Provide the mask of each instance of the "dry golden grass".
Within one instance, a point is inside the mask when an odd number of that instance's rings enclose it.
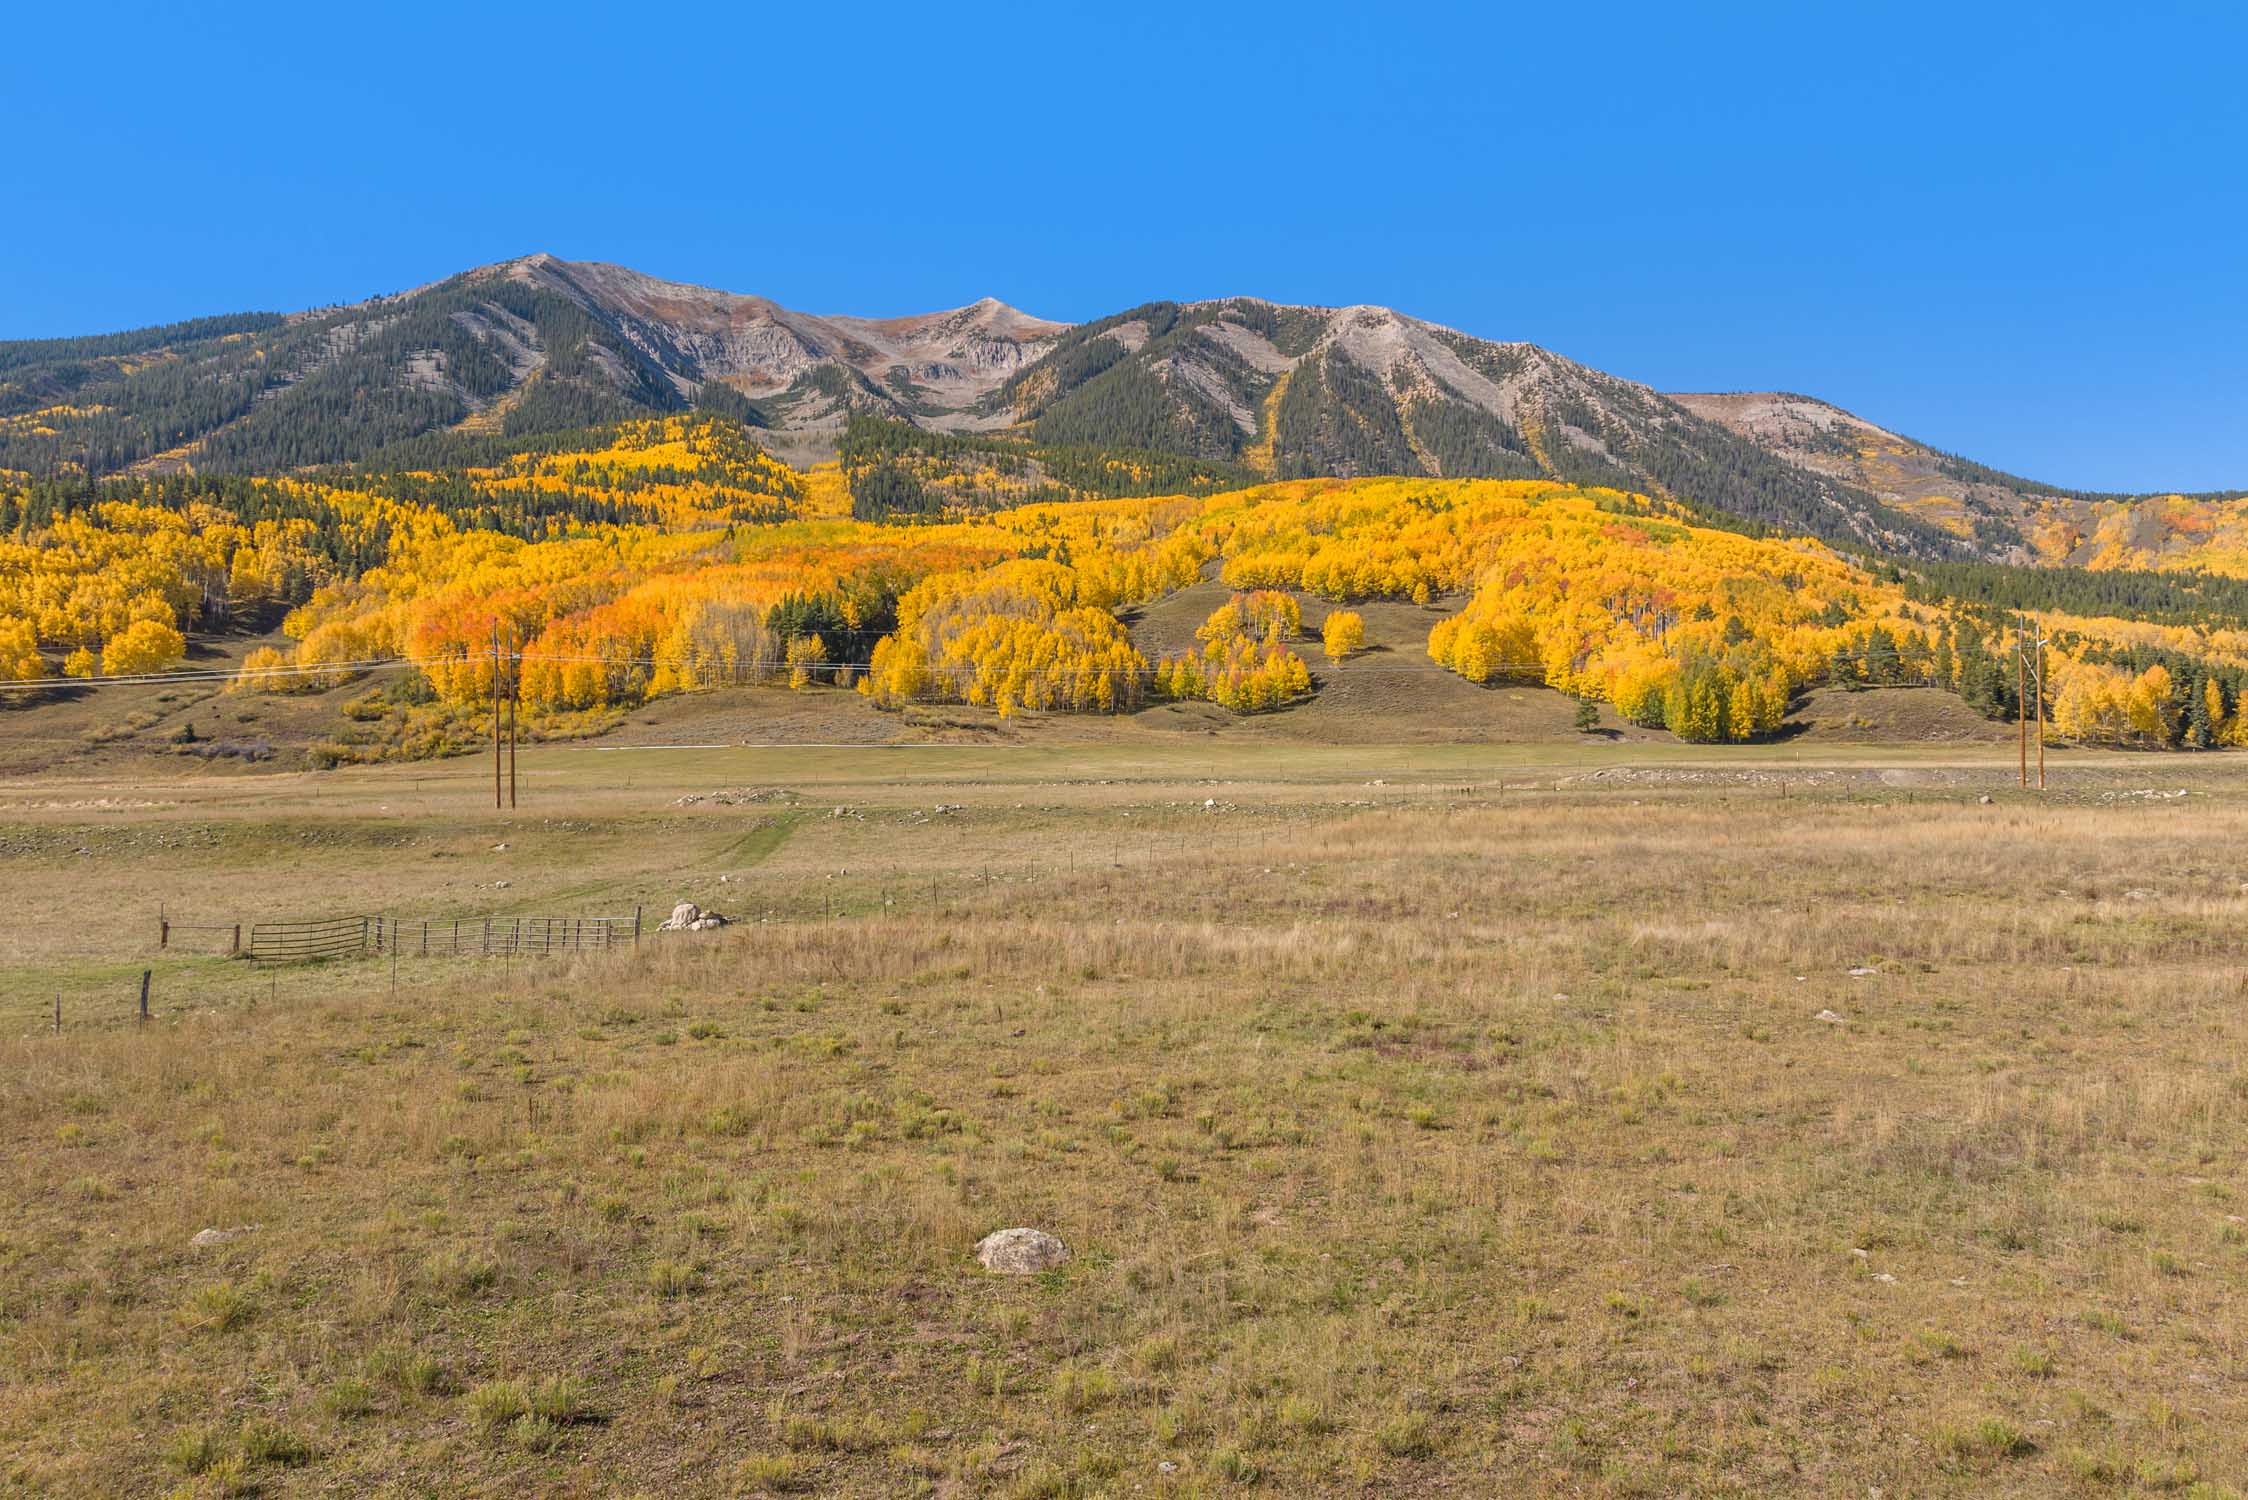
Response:
[[[686,894],[749,920],[581,961],[434,965],[349,964],[252,977],[224,959],[174,960],[146,1028],[109,1000],[138,954],[85,955],[18,928],[0,1059],[0,1482],[23,1494],[1509,1494],[2234,1494],[2248,1478],[2247,1318],[2248,1025],[2239,960],[2248,805],[2211,772],[2178,800],[2115,795],[2147,780],[2087,768],[2042,806],[2002,792],[1989,771],[1573,778],[1567,770],[1374,786],[1296,765],[1252,780],[977,777],[886,792],[862,766],[789,804],[674,808],[663,793],[591,795],[570,824],[388,825],[408,772],[327,807],[213,809],[186,840],[179,809],[18,822],[0,878],[32,910],[126,887],[221,893],[288,845],[293,900],[400,899],[444,868],[464,906],[509,867],[508,901],[595,911]],[[1050,1228],[1077,1251],[1066,1268],[1017,1282],[984,1276],[969,1249],[1011,1223]],[[40,1030],[46,987],[69,987],[72,1024]],[[198,1250],[200,1228],[255,1229]]]

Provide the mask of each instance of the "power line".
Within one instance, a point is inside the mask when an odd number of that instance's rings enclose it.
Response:
[[[254,683],[264,681],[346,674],[366,675],[408,669],[465,668],[491,661],[489,649],[477,655],[422,658],[380,658],[267,668],[207,669],[82,677],[50,677],[0,681],[0,689],[32,689]],[[693,661],[649,657],[525,652],[510,654],[508,660],[515,663],[588,664],[616,668],[638,667],[702,669]],[[1035,678],[1108,676],[1151,679],[1165,672],[1164,661],[1146,666],[1037,665],[1026,670]],[[1352,664],[1341,669],[1351,676],[1443,676],[1475,681],[1458,669],[1432,663],[1425,665]],[[869,663],[846,660],[775,661],[760,664],[753,671],[777,675],[794,670],[867,674]],[[1555,673],[1542,662],[1506,660],[1487,664],[1488,674],[1550,680]],[[922,670],[933,676],[958,678],[976,675],[985,669],[970,665],[924,664]],[[1814,686],[1832,682],[1832,672],[1805,677],[1800,685]],[[1182,660],[1207,670],[1217,669],[1208,659],[1189,655]],[[1323,668],[1307,660],[1306,665],[1317,670],[1335,670],[1338,664],[1330,662]],[[1875,685],[1930,686],[1934,683],[1906,683]]]
[[[197,668],[129,674],[46,677],[0,681],[0,689],[74,688],[108,686],[191,685],[207,683],[251,682],[342,673],[364,674],[421,665],[407,658],[383,658],[266,668]]]
[[[470,666],[491,660],[488,652],[479,655],[420,658],[379,658],[262,668],[194,668],[172,671],[78,677],[48,677],[0,681],[0,689],[24,689],[245,683],[342,674],[368,675],[386,671]],[[611,667],[694,668],[696,663],[654,657],[514,652],[507,659],[516,663],[589,664]],[[1163,671],[1159,664],[1144,667],[1042,666],[1032,669],[1038,676],[1093,675],[1152,677]],[[774,661],[760,669],[779,673],[791,670],[867,672],[869,664],[850,660]],[[1351,675],[1427,675],[1464,676],[1450,668],[1432,664],[1424,666],[1350,666]],[[1509,661],[1491,664],[1492,673],[1548,673],[1543,663]],[[929,664],[923,669],[937,675],[977,672],[975,667]]]

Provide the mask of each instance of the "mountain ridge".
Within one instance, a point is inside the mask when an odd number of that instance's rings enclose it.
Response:
[[[1817,398],[1781,392],[1669,393],[1598,370],[1534,343],[1485,339],[1380,305],[1298,306],[1249,297],[1149,302],[1079,324],[1041,318],[992,297],[934,312],[878,317],[800,312],[773,300],[539,252],[352,304],[285,314],[245,314],[83,339],[0,342],[0,466],[31,474],[281,470],[374,461],[397,447],[455,433],[524,440],[583,426],[699,406],[758,428],[760,440],[799,465],[833,457],[853,417],[873,416],[937,435],[989,435],[1036,447],[1171,455],[1247,476],[1537,477],[1659,494],[1709,514],[1901,556],[2052,560],[2069,531],[2098,532],[2100,505],[2130,498],[2044,486],[1934,449]]]

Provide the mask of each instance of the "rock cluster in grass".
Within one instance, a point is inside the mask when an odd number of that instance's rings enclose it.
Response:
[[[729,925],[729,918],[717,912],[704,910],[692,902],[682,901],[674,907],[669,917],[658,926],[658,931],[700,931]]]
[[[229,1228],[208,1227],[201,1230],[192,1237],[190,1242],[194,1247],[205,1248],[225,1244],[254,1231],[257,1225],[240,1225]]]
[[[685,807],[706,803],[728,806],[795,801],[794,794],[780,788],[731,788],[702,793],[690,793],[676,799],[674,805]]]
[[[985,1237],[975,1248],[976,1259],[989,1272],[1012,1275],[1033,1274],[1067,1262],[1071,1253],[1063,1242],[1051,1234],[1034,1228],[1014,1227],[999,1230]]]

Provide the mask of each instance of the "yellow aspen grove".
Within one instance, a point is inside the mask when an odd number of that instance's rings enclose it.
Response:
[[[0,671],[177,662],[183,629],[227,631],[279,617],[291,644],[254,653],[248,666],[296,670],[242,685],[318,692],[402,657],[434,718],[474,708],[489,695],[494,628],[523,647],[520,684],[526,718],[588,724],[657,695],[763,681],[850,684],[880,705],[949,700],[1001,711],[1128,712],[1156,693],[1258,713],[1311,693],[1299,596],[1329,600],[1318,635],[1330,661],[1364,650],[1363,600],[1433,603],[1427,659],[1475,683],[1541,683],[1689,738],[1733,741],[1773,733],[1800,692],[1829,681],[1871,688],[1931,682],[1993,711],[1994,626],[1981,612],[1910,597],[1895,570],[1868,571],[1812,539],[1755,537],[1699,525],[1680,504],[1616,491],[1526,480],[1296,479],[1214,494],[1005,504],[952,489],[910,524],[852,517],[847,481],[781,465],[737,427],[699,415],[617,423],[578,446],[435,475],[252,478],[179,495],[156,481],[129,483],[0,537],[0,618],[30,629],[0,629]],[[2244,735],[2236,700],[2248,668],[2248,631],[2048,613],[2053,715],[2083,737],[2121,744],[2232,743]],[[1212,575],[1234,591],[1202,624],[1193,648],[1150,666],[1118,614]],[[0,502],[29,517],[22,480],[0,476]],[[2169,661],[2160,678],[2099,665]]]
[[[2128,674],[2101,666],[2072,664],[2061,674],[2052,707],[2053,726],[2061,736],[2083,743],[2119,743],[2129,734],[2130,722],[2126,701],[2130,681]]]
[[[1257,713],[1279,708],[1311,690],[1308,665],[1283,643],[1301,630],[1300,606],[1289,595],[1269,589],[1236,594],[1211,614],[1197,632],[1201,650],[1168,660],[1158,674],[1159,689],[1172,697],[1206,699],[1239,713]]]

